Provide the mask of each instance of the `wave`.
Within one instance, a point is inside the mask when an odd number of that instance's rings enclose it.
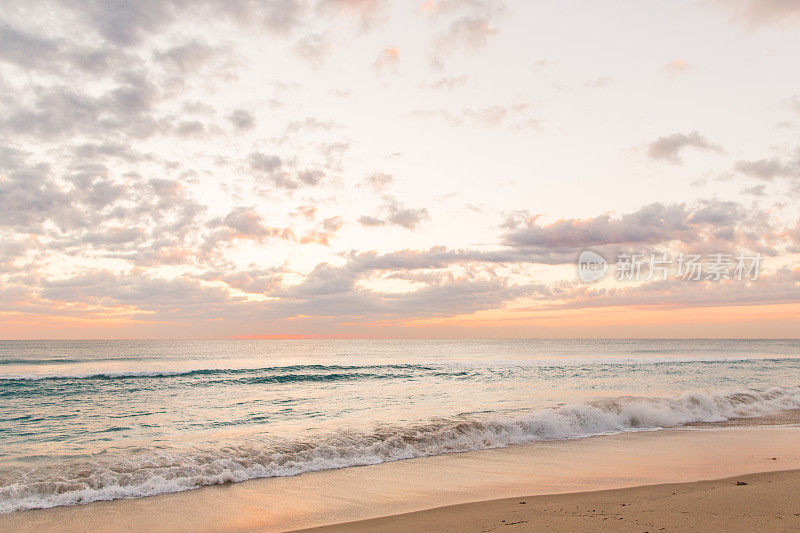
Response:
[[[0,358],[0,365],[36,365],[59,364],[71,364],[84,362],[87,360],[77,359],[51,358],[25,359],[14,358]]]
[[[472,361],[442,363],[438,362],[427,363],[342,365],[303,364],[256,367],[217,367],[213,368],[199,367],[179,369],[105,370],[68,371],[49,373],[22,373],[8,372],[0,373],[0,387],[6,382],[53,380],[99,380],[145,378],[167,378],[201,376],[246,376],[252,374],[268,374],[283,375],[309,373],[309,379],[315,379],[317,375],[325,373],[339,373],[341,377],[347,379],[346,373],[372,372],[373,377],[387,377],[393,371],[430,372],[444,376],[458,376],[484,372],[501,372],[511,369],[525,369],[533,371],[564,370],[575,368],[610,369],[617,371],[622,366],[633,368],[644,367],[705,365],[729,365],[734,364],[759,365],[767,363],[800,364],[800,357],[780,358],[716,358],[712,359],[694,358],[659,358],[650,360],[632,359],[576,359],[568,361],[560,360],[556,362],[546,360],[528,361],[524,364],[515,363],[493,366],[481,366]],[[94,362],[83,360],[84,365]]]
[[[373,464],[450,453],[495,448],[538,441],[572,439],[631,431],[653,430],[704,422],[710,423],[761,416],[783,410],[800,409],[800,389],[775,388],[768,391],[751,390],[709,393],[693,392],[670,398],[623,397],[606,401],[582,403],[511,415],[490,414],[482,418],[464,417],[434,419],[416,425],[380,426],[369,432],[343,432],[322,436],[310,441],[278,441],[264,437],[262,441],[213,448],[157,449],[116,458],[99,457],[47,466],[10,469],[0,472],[0,513],[123,498],[133,498],[192,489],[201,486],[237,482],[258,478],[299,475],[307,472]]]
[[[388,365],[296,365],[244,368],[198,368],[182,370],[141,370],[70,372],[53,374],[8,374],[0,375],[0,383],[4,381],[76,380],[98,380],[144,378],[160,378],[202,376],[248,375],[262,373],[273,373],[284,376],[298,376],[305,372],[316,372],[308,375],[310,379],[316,376],[339,372],[339,376],[343,377],[349,372],[360,372],[374,370],[404,370],[435,371],[435,367],[424,365],[404,364]],[[373,375],[383,375],[378,373]]]

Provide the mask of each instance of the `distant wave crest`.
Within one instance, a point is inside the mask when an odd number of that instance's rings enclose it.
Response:
[[[435,367],[411,364],[382,365],[296,365],[250,368],[203,368],[180,370],[142,370],[67,372],[51,374],[30,374],[14,373],[0,374],[0,388],[3,381],[75,380],[88,379],[98,380],[144,378],[164,378],[184,376],[219,376],[240,377],[257,376],[262,380],[273,377],[275,382],[308,380],[312,381],[346,379],[353,377],[380,377],[399,370],[436,371]],[[373,369],[374,373],[364,373]]]
[[[561,371],[571,368],[585,368],[618,370],[620,365],[633,368],[665,366],[677,367],[701,363],[705,365],[728,365],[733,364],[762,365],[766,363],[800,363],[800,358],[795,357],[779,358],[670,358],[647,360],[628,359],[608,361],[594,359],[590,361],[578,360],[537,361],[531,364],[502,366],[491,368],[484,368],[478,365],[462,365],[458,363],[430,363],[343,365],[304,364],[260,367],[229,368],[225,367],[215,368],[200,367],[177,369],[99,369],[95,367],[80,371],[81,365],[74,365],[70,368],[53,372],[22,372],[0,367],[0,390],[6,382],[53,380],[102,380],[168,378],[201,376],[222,377],[229,379],[241,378],[245,381],[255,376],[263,382],[307,381],[322,381],[371,378],[376,379],[398,377],[403,378],[413,374],[421,374],[462,377],[484,372],[504,372],[507,368],[514,369],[545,370],[549,369]],[[7,360],[0,365],[26,364],[33,360]],[[58,364],[75,363],[91,364],[89,360],[58,360]],[[54,359],[47,364],[54,364]]]

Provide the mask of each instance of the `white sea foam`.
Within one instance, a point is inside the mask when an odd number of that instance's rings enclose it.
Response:
[[[545,440],[569,439],[631,431],[651,430],[701,422],[721,422],[735,418],[758,417],[779,411],[800,408],[800,389],[776,388],[765,392],[745,391],[710,393],[693,392],[670,398],[644,398],[626,397],[599,402],[582,403],[507,416],[490,415],[480,419],[464,417],[432,420],[418,425],[382,427],[370,432],[337,433],[306,442],[265,443],[190,450],[172,450],[154,449],[124,457],[104,458],[4,471],[0,480],[0,512],[86,503],[99,500],[139,497],[191,489],[202,486],[363,465],[449,453],[502,447]]]
[[[771,357],[671,356],[622,357],[618,356],[560,358],[556,357],[526,358],[490,362],[486,364],[470,360],[428,361],[412,363],[388,363],[357,365],[338,365],[316,364],[272,366],[268,367],[259,366],[258,361],[246,361],[233,365],[228,365],[223,361],[210,366],[207,361],[138,361],[134,363],[127,361],[84,361],[68,364],[25,364],[12,361],[0,366],[0,385],[4,381],[18,381],[141,378],[153,378],[226,373],[244,373],[258,371],[273,373],[284,373],[307,370],[330,372],[367,370],[386,371],[401,369],[425,371],[454,371],[467,369],[478,372],[488,369],[537,370],[578,368],[617,369],[621,366],[636,368],[649,368],[661,366],[677,366],[698,364],[728,366],[733,364],[760,365],[772,363],[783,363],[790,364],[800,362],[800,357],[792,356]],[[141,368],[149,364],[152,368]]]

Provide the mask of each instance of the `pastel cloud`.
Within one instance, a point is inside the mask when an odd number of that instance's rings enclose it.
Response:
[[[723,150],[718,146],[713,144],[697,131],[693,131],[687,134],[681,133],[676,133],[661,137],[650,143],[648,147],[648,157],[654,159],[665,160],[674,164],[681,164],[680,152],[689,147],[702,151],[720,152]]]
[[[422,4],[422,9],[432,20],[444,25],[432,42],[431,61],[434,66],[442,68],[443,59],[457,50],[462,49],[478,51],[487,46],[489,39],[499,33],[493,22],[504,12],[504,5],[500,2],[492,0],[430,0]]]
[[[609,59],[608,70],[589,68],[566,47],[521,49],[518,39],[531,33],[532,7],[479,0],[446,0],[411,6],[380,0],[163,1],[81,2],[9,0],[0,19],[0,197],[0,331],[4,336],[85,335],[228,335],[282,331],[331,335],[408,331],[429,324],[524,325],[526,318],[605,307],[614,308],[787,305],[797,301],[796,253],[800,250],[800,217],[789,199],[770,197],[774,187],[797,187],[800,174],[792,129],[775,132],[759,146],[745,133],[731,134],[703,113],[660,115],[654,110],[682,84],[664,83],[652,97],[628,93],[636,74]],[[759,285],[705,284],[580,285],[574,278],[574,260],[587,247],[611,257],[621,251],[758,251],[774,263]],[[795,9],[786,2],[731,2],[737,14],[761,28],[792,23]],[[776,114],[793,112],[792,92],[757,96],[764,108],[780,102]],[[701,173],[709,184],[706,199],[688,197],[681,184]],[[531,75],[531,59],[557,50],[565,53]],[[544,21],[537,30],[542,42],[559,43],[562,36]],[[650,74],[664,51],[642,50],[642,63]],[[688,62],[676,59],[663,66],[669,76],[688,72]],[[707,166],[693,164],[691,151],[717,154]],[[563,75],[572,92],[553,89],[549,75]],[[625,150],[648,139],[646,159]],[[622,173],[632,187],[621,187],[613,173]],[[413,35],[397,30],[412,21]],[[777,87],[791,86],[775,72]],[[708,138],[723,141],[733,157]],[[676,193],[659,184],[671,179]]]
[[[664,64],[661,68],[669,77],[674,78],[687,73],[691,70],[691,66],[687,60],[681,59],[675,59]]]
[[[714,0],[715,4],[731,13],[734,19],[754,28],[772,25],[792,27],[800,23],[800,6],[792,0]]]
[[[394,46],[390,46],[383,49],[378,55],[371,67],[379,74],[390,73],[396,74],[398,71],[398,67],[400,59],[400,52],[398,48]]]

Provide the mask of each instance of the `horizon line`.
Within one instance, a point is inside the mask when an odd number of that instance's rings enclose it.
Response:
[[[293,340],[299,341],[308,340],[368,340],[383,341],[389,340],[402,341],[426,341],[445,340],[458,341],[481,340],[628,340],[632,341],[641,340],[662,341],[679,340],[756,341],[800,341],[800,337],[596,337],[592,336],[576,337],[482,337],[375,337],[300,335],[240,335],[228,337],[151,337],[111,338],[92,337],[82,338],[14,338],[0,339],[0,342],[26,342],[39,341],[43,342],[76,341],[226,341]]]

